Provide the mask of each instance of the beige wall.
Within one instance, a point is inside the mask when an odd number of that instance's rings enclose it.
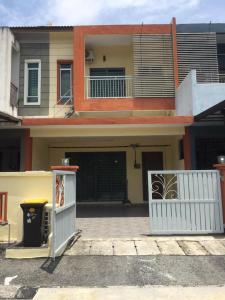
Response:
[[[133,70],[132,45],[122,46],[117,45],[119,46],[97,46],[87,47],[87,49],[91,49],[93,51],[94,55],[94,60],[92,63],[86,62],[85,67],[85,72],[86,76],[90,76],[89,69],[92,68],[109,68],[124,67],[125,69],[125,75],[131,75],[133,74]],[[103,56],[105,56],[107,60],[103,61],[103,60]]]
[[[0,172],[0,191],[4,192],[8,192],[8,221],[10,225],[10,239],[11,241],[15,240],[20,241],[22,240],[23,230],[23,217],[22,210],[20,204],[23,200],[36,199],[40,198],[42,199],[46,199],[50,202],[52,202],[52,172],[13,172],[9,173],[5,172]],[[0,226],[0,241],[8,241],[8,234],[9,226],[8,225],[4,226]]]
[[[48,170],[49,161],[49,157],[48,142],[46,139],[38,138],[39,139],[34,138],[33,140],[33,144],[32,161],[32,170]]]
[[[49,68],[50,80],[49,85],[50,83],[49,90],[49,104],[50,108],[53,108],[57,101],[57,60],[73,60],[73,33],[71,32],[51,32],[49,38],[50,42],[49,47]],[[55,109],[55,112],[56,116],[63,116],[66,110],[61,107],[59,109]],[[54,110],[50,109],[49,114],[52,115],[54,114]]]

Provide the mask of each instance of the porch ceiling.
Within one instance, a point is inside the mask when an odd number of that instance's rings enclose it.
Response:
[[[184,126],[177,126],[172,127],[166,126],[154,128],[147,126],[135,126],[131,127],[127,126],[104,127],[100,127],[94,126],[83,127],[63,128],[59,126],[55,127],[46,127],[42,126],[42,127],[31,128],[30,133],[32,137],[57,137],[61,138],[65,137],[78,138],[91,138],[102,137],[106,138],[117,137],[141,137],[164,136],[177,136],[184,135]]]

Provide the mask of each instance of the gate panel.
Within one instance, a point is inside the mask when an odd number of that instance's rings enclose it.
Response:
[[[61,255],[66,246],[69,241],[75,234],[76,205],[76,173],[67,171],[53,171],[53,200],[52,223],[52,240],[51,257],[54,258],[59,255]]]
[[[223,232],[223,222],[221,196],[219,171],[215,170],[211,170],[207,171],[148,171],[149,198],[150,234],[186,234],[221,233]]]

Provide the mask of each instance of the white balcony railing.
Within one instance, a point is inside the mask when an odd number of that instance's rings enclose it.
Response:
[[[131,76],[86,76],[85,78],[86,96],[88,98],[132,98],[133,94],[133,77]]]

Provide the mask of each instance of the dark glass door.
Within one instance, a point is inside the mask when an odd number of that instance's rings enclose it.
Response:
[[[112,201],[121,201],[125,200],[126,196],[126,152],[69,152],[71,153],[66,153],[66,157],[70,157],[71,164],[78,165],[80,168],[77,174],[77,202],[89,202]]]
[[[148,201],[148,171],[159,170],[163,170],[163,153],[161,152],[143,152],[142,155],[142,169],[143,187],[143,199],[144,201]],[[155,198],[154,192],[153,194],[153,198]]]
[[[90,70],[91,82],[91,97],[94,98],[100,98],[121,97],[125,97],[125,90],[126,92],[125,85],[125,69],[123,68],[91,68]]]

